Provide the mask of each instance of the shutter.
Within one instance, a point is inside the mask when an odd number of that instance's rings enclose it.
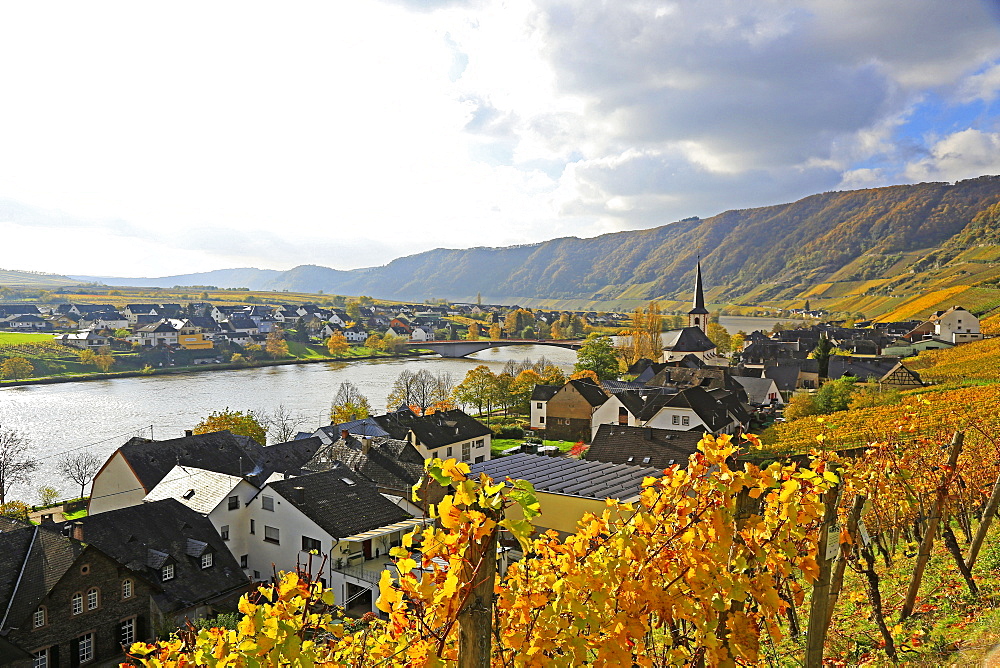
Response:
[[[151,639],[147,635],[145,620],[144,616],[138,614],[135,619],[135,636],[137,641],[147,641]]]
[[[79,658],[79,638],[72,638],[69,644],[69,665],[71,668],[75,668],[80,665]]]
[[[49,664],[50,668],[59,668],[59,645],[53,645],[49,650]]]

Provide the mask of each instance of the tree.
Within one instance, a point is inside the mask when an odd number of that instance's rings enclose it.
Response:
[[[382,337],[376,333],[374,333],[367,337],[364,346],[372,350],[382,350]]]
[[[385,336],[382,339],[380,347],[384,352],[395,353],[401,352],[406,343],[406,339],[402,337],[397,337],[387,332]]]
[[[855,390],[856,378],[845,376],[838,379],[825,382],[813,398],[819,412],[825,414],[847,410]]]
[[[709,321],[707,328],[707,336],[716,345],[717,351],[721,354],[728,354],[732,349],[732,338],[727,329],[717,322]]]
[[[346,381],[341,383],[331,405],[330,418],[332,424],[339,424],[369,417],[371,412],[371,408],[368,400],[351,381]]]
[[[545,384],[540,374],[533,369],[524,369],[515,376],[511,389],[511,393],[513,401],[514,411],[525,414],[529,412],[529,404],[535,385]]]
[[[348,350],[350,346],[343,332],[339,331],[334,331],[326,341],[326,345],[331,355],[337,356]]]
[[[657,361],[662,357],[663,345],[661,335],[664,321],[657,301],[651,301],[646,309],[638,308],[633,313],[631,327],[622,331],[616,346],[617,355],[626,368],[638,360],[643,358]]]
[[[736,334],[732,336],[730,344],[731,350],[732,352],[737,353],[741,352],[746,341],[746,334],[743,330],[739,330]]]
[[[478,340],[480,337],[480,327],[478,323],[473,322],[469,324],[466,337],[467,340]]]
[[[403,405],[416,408],[418,413],[425,413],[431,406],[449,399],[453,385],[450,374],[446,373],[440,373],[436,376],[426,369],[416,372],[406,369],[397,376],[386,402],[390,409]]]
[[[791,397],[784,410],[784,415],[786,419],[793,420],[819,414],[819,411],[812,397],[807,394],[796,394]]]
[[[90,365],[94,363],[94,359],[96,354],[91,348],[85,348],[87,349],[80,350],[77,354],[81,364]]]
[[[301,343],[308,343],[309,339],[309,332],[304,317],[300,317],[295,321],[294,336],[294,340]]]
[[[286,357],[289,355],[289,348],[285,338],[284,332],[280,327],[275,327],[267,334],[265,348],[268,354],[274,359]]]
[[[586,370],[577,371],[570,376],[570,380],[587,379],[591,380],[594,384],[599,385],[600,383],[600,379],[594,371],[590,369],[584,369]]]
[[[810,357],[818,361],[820,377],[828,377],[829,363],[829,359],[833,354],[833,345],[827,336],[821,334],[821,336],[815,349],[810,353]],[[781,323],[776,323],[776,327]]]
[[[13,357],[5,360],[0,366],[0,378],[9,378],[14,380],[18,380],[29,377],[34,373],[34,366],[26,358],[20,357]]]
[[[115,363],[115,358],[109,353],[103,353],[95,356],[93,360],[94,363],[101,372],[106,373],[110,370]]]
[[[501,327],[499,323],[495,322],[489,327],[489,338],[492,340],[499,340],[501,337]]]
[[[293,415],[289,409],[283,404],[279,404],[273,411],[261,414],[262,421],[266,427],[269,438],[273,443],[283,443],[293,440],[298,428],[305,420],[299,415]]]
[[[249,437],[261,445],[267,445],[266,431],[259,418],[251,411],[231,411],[228,407],[221,411],[212,413],[196,425],[193,430],[193,434],[203,434],[227,430],[235,434]]]
[[[130,330],[123,328],[119,328],[114,331],[114,337],[120,339],[124,339],[131,335]]]
[[[480,415],[494,403],[496,387],[496,377],[489,367],[485,365],[479,365],[468,372],[463,380],[454,388],[453,396],[460,404],[475,406]]]
[[[613,343],[609,337],[598,334],[590,334],[577,352],[577,361],[574,366],[575,371],[579,372],[587,370],[593,371],[599,379],[604,380],[616,379],[619,374],[619,363]]]
[[[29,442],[27,438],[14,429],[0,426],[0,505],[7,503],[7,495],[15,484],[30,482],[30,475],[40,466],[39,462],[28,453]]]
[[[41,486],[38,490],[40,505],[45,506],[52,506],[62,493],[59,490],[51,486]]]
[[[92,481],[99,470],[103,462],[98,456],[90,452],[84,450],[73,453],[66,453],[59,459],[57,465],[60,472],[64,477],[80,486],[80,498],[83,498],[86,484]]]

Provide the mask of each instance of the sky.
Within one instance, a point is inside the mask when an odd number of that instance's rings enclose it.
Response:
[[[693,216],[786,202],[819,192],[928,181],[953,181],[1000,172],[1000,0],[680,0],[352,0],[348,2],[97,2],[0,3],[0,268],[79,275],[162,276],[234,267],[288,269],[305,263],[352,270],[438,247],[503,246],[657,226]]]

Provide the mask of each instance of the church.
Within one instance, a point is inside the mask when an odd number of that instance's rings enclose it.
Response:
[[[718,354],[716,345],[706,336],[710,313],[705,307],[703,283],[699,257],[697,268],[692,308],[688,313],[688,327],[671,330],[663,333],[664,347],[660,362],[673,363],[681,362],[684,358],[690,355],[698,358],[703,364],[711,366],[729,366],[729,360]]]

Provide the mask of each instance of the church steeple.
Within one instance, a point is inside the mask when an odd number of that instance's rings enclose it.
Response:
[[[693,302],[693,307],[689,312],[689,327],[697,327],[707,334],[707,323],[709,312],[705,307],[702,275],[699,256],[697,264],[695,288]]]

